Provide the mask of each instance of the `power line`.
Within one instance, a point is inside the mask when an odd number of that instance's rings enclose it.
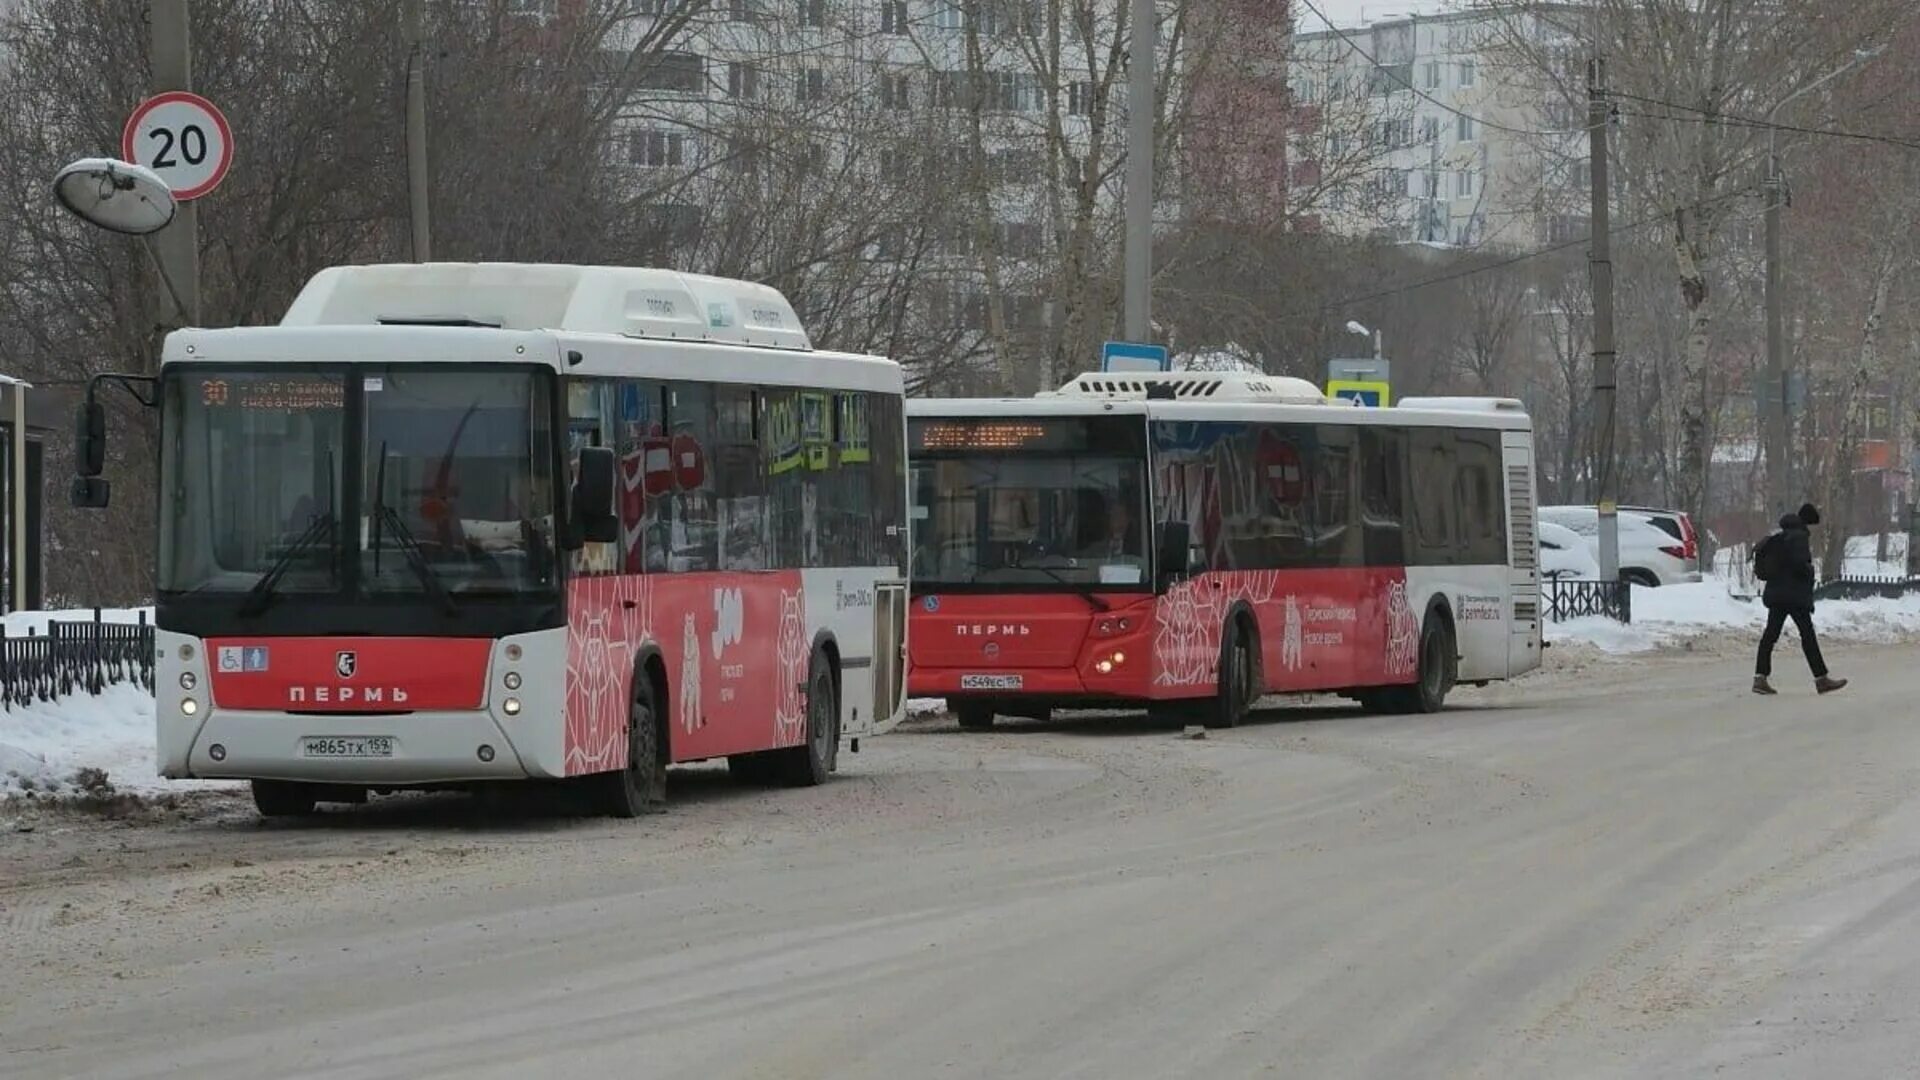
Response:
[[[1687,121],[1763,130],[1775,130],[1815,136],[1838,138],[1876,143],[1920,151],[1920,142],[1875,133],[1851,131],[1837,128],[1811,127],[1781,123],[1653,98],[1613,91],[1608,96],[1692,114],[1688,116],[1668,115],[1622,111],[1619,115],[1678,122]]]
[[[1370,301],[1398,295],[1483,274],[1590,244],[1594,238],[1590,235],[1477,266],[1455,271],[1383,290],[1339,299],[1322,305],[1320,311],[1333,311]],[[1675,211],[1663,211],[1608,229],[1608,235],[1619,235],[1667,220]],[[1698,209],[1754,194],[1754,189],[1741,189],[1689,205],[1688,209]]]
[[[1310,0],[1301,0],[1302,4],[1328,26],[1330,31],[1375,69],[1384,73],[1416,96],[1449,113],[1490,129],[1528,137],[1561,137],[1586,132],[1584,127],[1555,131],[1522,128],[1501,124],[1461,110],[1415,87],[1411,81],[1378,61],[1373,55],[1356,43],[1347,32],[1339,28]]]

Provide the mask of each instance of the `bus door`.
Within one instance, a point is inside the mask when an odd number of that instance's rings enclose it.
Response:
[[[878,733],[888,730],[902,717],[906,691],[908,582],[882,580],[875,583],[872,677],[873,677],[872,718],[868,733]]]
[[[1510,677],[1538,668],[1541,660],[1542,620],[1532,441],[1530,432],[1503,432],[1503,458],[1508,503],[1509,541],[1508,573],[1510,606],[1508,665]]]

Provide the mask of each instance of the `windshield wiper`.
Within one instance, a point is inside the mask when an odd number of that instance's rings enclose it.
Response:
[[[323,536],[331,537],[336,519],[330,511],[316,518],[308,527],[276,560],[253,586],[239,609],[241,617],[257,616],[269,606],[277,594],[278,583],[295,560]]]
[[[407,562],[426,590],[440,605],[448,616],[457,614],[457,604],[425,557],[413,535],[396,512],[384,503],[384,475],[389,454],[387,442],[383,441],[374,486],[371,529],[371,546],[373,550],[373,567],[376,578],[380,572],[380,559],[383,548],[383,530],[390,531]]]
[[[457,614],[458,605],[428,561],[413,535],[395,510],[390,507],[379,506],[376,511],[391,533],[410,567],[425,589],[449,616]]]

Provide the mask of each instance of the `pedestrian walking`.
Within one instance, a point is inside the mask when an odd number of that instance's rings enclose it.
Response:
[[[1780,519],[1778,530],[1761,541],[1754,553],[1754,574],[1765,582],[1762,600],[1769,616],[1759,646],[1753,688],[1755,694],[1772,695],[1777,692],[1770,683],[1772,654],[1787,620],[1793,620],[1818,693],[1825,694],[1845,688],[1848,680],[1832,678],[1820,651],[1813,623],[1815,577],[1809,530],[1820,522],[1819,510],[1809,503]]]

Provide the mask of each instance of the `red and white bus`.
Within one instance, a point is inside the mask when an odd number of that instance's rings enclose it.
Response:
[[[1082,375],[1060,390],[1028,400],[915,400],[907,407],[913,492],[911,694],[945,698],[964,728],[986,728],[997,715],[1041,717],[1054,708],[1139,704],[1229,727],[1264,693],[1331,692],[1380,710],[1435,712],[1455,684],[1507,679],[1539,666],[1542,646],[1531,427],[1519,402],[1494,399],[1413,399],[1383,410],[1330,401],[1304,381],[1242,374],[1171,373],[1162,375]]]
[[[902,371],[889,359],[815,351],[787,301],[770,287],[656,270],[535,265],[434,264],[335,268],[315,276],[277,327],[179,331],[168,337],[154,395],[160,411],[157,726],[160,773],[171,778],[248,778],[263,814],[297,814],[373,791],[529,779],[581,779],[604,812],[628,817],[664,800],[668,764],[723,758],[745,779],[815,785],[835,769],[840,741],[893,726],[904,712],[906,475]],[[79,503],[103,506],[100,409],[91,392],[81,415]]]

